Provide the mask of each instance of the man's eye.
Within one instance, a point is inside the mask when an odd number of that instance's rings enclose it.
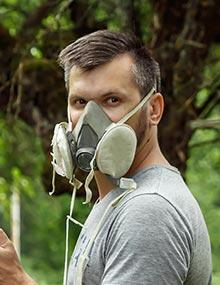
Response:
[[[87,102],[87,101],[81,98],[76,99],[72,100],[71,105],[72,105],[76,107],[81,108],[85,106]]]
[[[83,104],[81,105],[86,104],[86,101],[83,99],[78,99],[74,102],[77,104]]]
[[[111,97],[107,99],[106,102],[108,105],[114,106],[118,104],[119,102],[119,98],[115,97]]]

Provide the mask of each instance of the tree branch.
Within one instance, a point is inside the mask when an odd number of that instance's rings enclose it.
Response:
[[[220,143],[220,139],[219,138],[215,138],[215,139],[204,141],[192,144],[189,145],[190,148],[193,148],[203,146],[203,145],[208,144]]]
[[[190,126],[192,129],[205,128],[212,128],[219,129],[220,127],[220,119],[207,119],[203,120],[201,119],[197,119],[199,120],[195,120],[190,122]]]
[[[142,37],[141,32],[139,17],[140,17],[138,11],[135,6],[134,4],[134,0],[128,0],[130,1],[125,1],[123,5],[126,13],[126,18],[125,29],[134,34],[138,37],[140,38]]]
[[[218,101],[218,97],[219,93],[218,92],[220,88],[220,78],[218,81],[213,83],[211,87],[209,87],[210,89],[210,94],[203,104],[202,105],[201,107],[197,108],[196,112],[198,116],[201,116],[202,114],[211,103],[217,99]]]
[[[216,96],[215,100],[213,100],[205,111],[206,111],[206,112],[202,114],[202,118],[208,118],[211,113],[215,107],[216,108],[219,104],[220,106],[220,93],[218,93],[218,96]]]

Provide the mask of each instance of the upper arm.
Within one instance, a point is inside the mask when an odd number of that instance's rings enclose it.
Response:
[[[179,215],[170,203],[160,196],[156,195],[140,195],[126,202],[119,212],[110,229],[106,243],[105,250],[105,267],[102,279],[102,285],[119,284],[121,285],[137,284],[176,284],[182,284],[186,277],[190,261],[192,242],[192,238],[185,222]]]

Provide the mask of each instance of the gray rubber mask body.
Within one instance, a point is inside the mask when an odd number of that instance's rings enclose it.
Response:
[[[88,173],[91,169],[90,163],[95,154],[95,151],[98,143],[104,134],[106,129],[113,123],[99,105],[92,101],[88,102],[73,131],[71,132],[67,132],[67,137],[70,145],[70,149],[75,168],[77,166],[82,170]],[[97,163],[94,164],[94,169],[97,169]]]

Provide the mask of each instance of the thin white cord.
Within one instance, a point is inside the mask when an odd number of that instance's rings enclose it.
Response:
[[[72,127],[71,117],[69,104],[67,102],[67,111],[68,123],[68,127],[67,131],[71,132],[73,128]]]
[[[53,195],[55,191],[55,175],[56,175],[54,166],[53,164],[53,168],[52,181],[52,191],[49,192],[49,195]]]
[[[63,285],[66,285],[67,283],[68,265],[68,259],[69,241],[69,224],[70,218],[72,215],[75,202],[75,200],[76,192],[77,188],[75,184],[73,191],[71,199],[70,208],[69,214],[66,219],[66,236],[65,251],[65,255],[64,272]]]
[[[63,285],[66,285],[67,283],[67,278],[68,262],[68,255],[69,239],[69,220],[67,217],[66,222],[66,235],[65,250],[65,257],[64,272]]]
[[[74,223],[82,227],[85,226],[83,224],[73,218],[68,215],[67,218]]]
[[[71,199],[70,207],[69,216],[73,217],[72,216],[75,202],[75,199],[77,187],[74,185],[74,187]]]

